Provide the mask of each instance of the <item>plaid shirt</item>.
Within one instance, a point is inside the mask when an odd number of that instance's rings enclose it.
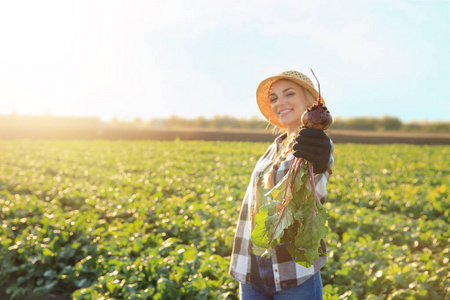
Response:
[[[252,174],[246,193],[244,197],[236,230],[231,258],[230,273],[235,279],[242,283],[250,283],[251,273],[251,226],[253,217],[252,213],[255,200],[256,189],[264,171],[271,162],[280,147],[283,140],[288,135],[284,134],[275,139],[274,143],[270,145],[266,152],[258,161]],[[276,289],[278,291],[299,285],[310,278],[324,266],[327,260],[327,256],[322,256],[314,262],[312,266],[308,268],[302,266],[293,260],[287,249],[287,245],[279,245],[275,248],[275,252],[272,259]],[[330,173],[328,172],[314,175],[317,196],[321,202],[325,201],[326,189]],[[280,164],[275,177],[276,184],[287,175],[294,154],[290,153],[286,159]],[[329,170],[332,168],[334,147],[332,142],[329,165]],[[325,244],[323,240],[321,242],[322,249],[326,252]]]

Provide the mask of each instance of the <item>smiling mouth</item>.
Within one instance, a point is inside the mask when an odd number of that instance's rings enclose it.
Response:
[[[292,109],[286,109],[284,110],[283,110],[279,112],[279,116],[281,116],[281,117],[286,115],[290,113],[290,112],[294,110]]]

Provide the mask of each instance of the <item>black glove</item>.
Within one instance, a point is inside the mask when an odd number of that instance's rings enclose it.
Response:
[[[297,143],[293,146],[293,150],[295,151],[293,155],[298,158],[302,158],[309,161],[313,163],[314,173],[321,173],[325,172],[328,168],[331,148],[331,143],[329,138],[324,131],[305,128],[300,130],[299,135],[296,139]]]

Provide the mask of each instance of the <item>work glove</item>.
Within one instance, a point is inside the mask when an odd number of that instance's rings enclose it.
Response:
[[[299,135],[296,139],[296,143],[293,147],[294,152],[293,155],[298,158],[302,158],[313,163],[313,169],[316,174],[325,172],[328,168],[330,156],[331,147],[331,143],[329,138],[324,131],[305,128],[300,130]]]

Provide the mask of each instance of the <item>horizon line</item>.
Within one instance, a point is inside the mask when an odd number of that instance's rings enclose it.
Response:
[[[189,120],[193,120],[201,118],[208,120],[220,117],[227,118],[232,118],[240,120],[247,120],[258,119],[264,122],[268,122],[264,118],[256,115],[245,118],[229,115],[225,115],[217,114],[211,117],[200,116],[192,117],[186,117],[174,114],[164,117],[150,117],[146,118],[139,116],[133,116],[125,117],[115,116],[108,118],[104,118],[100,116],[96,115],[70,115],[45,113],[43,114],[23,114],[15,112],[12,112],[9,114],[0,113],[0,117],[9,117],[13,116],[20,117],[50,117],[91,119],[96,118],[103,122],[110,122],[116,119],[123,122],[133,122],[139,119],[144,122],[148,121],[157,120],[163,120],[168,119],[172,117],[180,118]],[[338,116],[332,118],[335,120],[340,119],[338,120],[365,119],[380,119],[388,117],[389,118],[396,118],[403,123],[427,122],[434,123],[449,123],[450,120],[431,120],[427,119],[406,121],[400,117],[392,115],[374,116],[366,116],[362,115],[360,116],[346,117]]]

